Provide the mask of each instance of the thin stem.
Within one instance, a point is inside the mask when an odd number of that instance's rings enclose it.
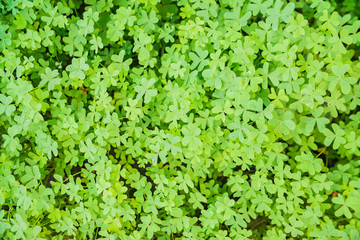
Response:
[[[32,227],[36,226],[37,222],[43,218],[43,216],[40,216],[35,222],[35,223],[31,225]]]
[[[73,1],[73,0],[70,1],[73,3],[76,17],[78,17],[78,15],[75,4]]]
[[[326,149],[325,147],[315,158],[315,159],[319,157]]]
[[[72,175],[71,175],[67,178],[65,180],[64,179],[62,183],[64,183],[72,177],[73,177],[81,173],[82,173],[84,172],[80,171],[76,173]]]
[[[98,232],[99,228],[96,229],[95,239],[97,239]]]

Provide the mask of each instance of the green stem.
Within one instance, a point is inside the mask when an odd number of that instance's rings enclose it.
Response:
[[[315,158],[315,159],[319,157],[326,149],[325,147]]]
[[[82,173],[84,172],[80,171],[76,173],[72,175],[71,175],[67,178],[65,180],[64,179],[62,183],[64,183],[72,177],[73,177],[81,173]]]
[[[97,228],[95,236],[95,239],[97,239],[98,232],[99,228]]]
[[[74,0],[71,0],[72,4],[74,5],[74,9],[76,17],[78,17],[78,15],[75,4],[73,1]]]
[[[35,223],[29,226],[33,227],[36,226],[37,222],[42,219],[43,216],[40,216],[35,222]]]

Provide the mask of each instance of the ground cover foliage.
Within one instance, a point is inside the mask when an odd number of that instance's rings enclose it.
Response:
[[[360,239],[360,181],[359,177],[360,119],[359,7],[358,1],[290,0],[129,0],[58,0],[2,0],[0,4],[0,146],[0,239],[212,239]]]

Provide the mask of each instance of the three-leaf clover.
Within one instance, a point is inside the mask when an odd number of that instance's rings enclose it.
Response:
[[[4,113],[5,113],[6,116],[10,117],[16,109],[15,105],[11,104],[13,102],[13,98],[10,96],[6,96],[2,94],[0,94],[0,115]]]
[[[202,71],[206,65],[207,66],[209,64],[209,60],[206,59],[208,55],[209,54],[207,50],[202,51],[200,47],[196,47],[195,50],[196,54],[192,52],[189,53],[189,56],[192,61],[193,61],[190,67],[191,67],[192,70],[196,68],[197,66],[198,71]]]
[[[48,84],[48,91],[50,91],[54,89],[56,85],[59,85],[61,81],[61,78],[58,77],[59,73],[58,74],[58,70],[51,70],[48,66],[45,70],[45,73],[44,73],[40,75],[41,79],[40,83],[39,84],[40,87],[46,85],[44,84]]]
[[[85,73],[88,69],[89,71],[89,66],[90,65],[86,64],[85,58],[81,57],[82,58],[73,58],[72,60],[72,64],[66,67],[66,70],[70,72],[69,75],[70,78],[75,79],[73,78],[77,78],[80,80],[84,80],[86,76]]]
[[[156,96],[158,92],[157,91],[156,89],[149,89],[154,85],[156,81],[155,78],[151,78],[148,80],[145,78],[143,78],[139,81],[141,81],[141,85],[138,85],[134,87],[135,91],[138,93],[136,97],[136,100],[138,100],[142,98],[144,95],[144,103],[149,103],[151,99],[152,98]]]
[[[280,0],[276,0],[274,7],[267,10],[266,15],[267,13],[268,17],[266,21],[270,23],[272,25],[272,29],[275,31],[277,31],[279,26],[279,21],[281,20],[287,23],[289,20],[289,18],[295,7],[294,3],[291,2],[289,3],[282,9],[281,8],[283,4],[284,3]]]
[[[333,130],[334,131],[332,131],[327,128],[326,127],[323,131],[323,133],[325,136],[324,144],[327,146],[328,146],[332,143],[333,143],[333,147],[334,149],[338,149],[340,146],[341,145],[346,143],[346,139],[344,138],[345,132],[344,130],[340,128],[338,124],[334,123],[330,125],[331,126]]]

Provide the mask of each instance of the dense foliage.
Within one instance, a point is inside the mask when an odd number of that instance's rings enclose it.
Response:
[[[360,61],[360,26],[358,1],[289,0],[65,0],[2,0],[0,6],[0,239],[197,239],[229,240],[234,239],[360,239],[360,111]]]

